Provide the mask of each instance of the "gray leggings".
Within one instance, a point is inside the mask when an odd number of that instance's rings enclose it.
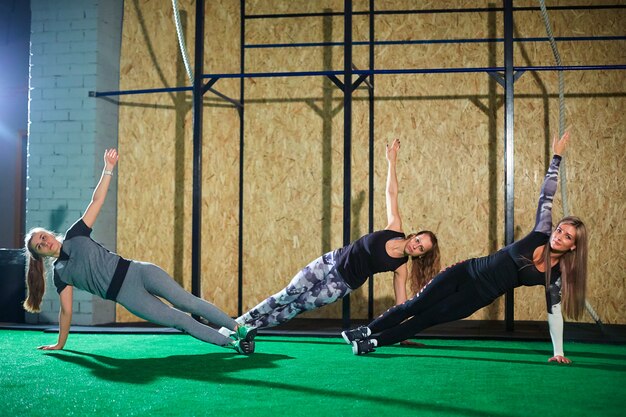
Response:
[[[299,272],[283,290],[269,297],[236,320],[240,324],[258,328],[273,327],[290,320],[297,315],[303,312],[315,309],[334,302],[352,292],[335,268],[334,252],[330,252],[312,262]]]
[[[117,302],[139,317],[154,323],[178,329],[183,331],[200,340],[222,346],[229,345],[233,341],[212,328],[197,321],[187,313],[202,317],[215,325],[234,330],[236,325],[234,320],[212,304],[187,292],[163,270],[154,264],[133,261],[129,268],[117,298]],[[173,307],[156,298],[161,297],[171,303]]]

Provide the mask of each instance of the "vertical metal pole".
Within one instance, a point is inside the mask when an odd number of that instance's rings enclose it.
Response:
[[[242,75],[240,79],[240,101],[241,105],[238,109],[240,126],[239,124],[239,144],[240,148],[239,157],[239,208],[238,247],[238,287],[237,300],[238,298],[237,311],[239,317],[243,312],[243,218],[244,196],[244,96],[244,79]],[[240,74],[244,74],[245,68],[245,0],[240,0]]]
[[[504,54],[505,76],[505,118],[504,122],[505,180],[505,244],[508,245],[514,241],[514,123],[514,87],[513,52],[513,11],[512,0],[504,0]],[[514,292],[511,290],[505,294],[505,325],[507,331],[514,331]]]
[[[372,234],[374,225],[374,109],[374,73],[369,76],[370,87],[368,89],[369,133],[369,203],[368,212],[369,216],[368,223],[368,232]],[[369,69],[374,71],[375,65],[375,52],[374,48],[375,34],[375,17],[374,13],[375,7],[375,0],[369,0],[369,7],[370,11],[369,18]],[[374,286],[372,276],[368,281],[368,318],[371,322],[374,312]]]
[[[352,105],[352,0],[344,0],[344,110],[344,171],[343,216],[343,244],[346,245],[350,243],[351,238],[350,234],[351,228],[351,127]],[[344,329],[350,327],[350,297],[348,296],[343,298],[342,309],[342,323]]]
[[[201,225],[202,187],[202,135],[203,113],[203,94],[202,87],[204,68],[203,70],[204,47],[204,0],[197,0],[196,5],[195,48],[194,79],[193,90],[193,182],[192,207],[192,295],[201,296]]]

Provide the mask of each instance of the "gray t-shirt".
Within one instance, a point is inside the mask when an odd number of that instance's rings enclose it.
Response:
[[[93,240],[90,236],[92,229],[87,226],[81,218],[66,232],[59,258],[54,262],[54,283],[59,294],[68,284],[95,295],[105,298],[121,256],[109,251]]]

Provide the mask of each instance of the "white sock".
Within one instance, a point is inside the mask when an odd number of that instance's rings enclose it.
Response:
[[[217,331],[221,334],[227,337],[231,337],[229,336],[235,333],[235,332],[225,327],[222,327]]]

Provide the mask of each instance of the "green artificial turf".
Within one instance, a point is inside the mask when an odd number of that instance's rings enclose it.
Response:
[[[0,330],[3,359],[0,371],[0,411],[7,416],[174,415],[187,416],[363,416],[531,416],[623,416],[626,412],[626,346],[566,343],[566,354],[575,362],[568,366],[547,363],[551,350],[550,343],[459,340],[428,340],[423,348],[393,346],[366,356],[353,356],[350,347],[339,338],[257,337],[257,353],[248,357],[234,354],[229,350],[200,342],[187,335],[152,335],[72,334],[64,351],[39,351],[36,346],[55,342],[57,335],[43,332]]]

